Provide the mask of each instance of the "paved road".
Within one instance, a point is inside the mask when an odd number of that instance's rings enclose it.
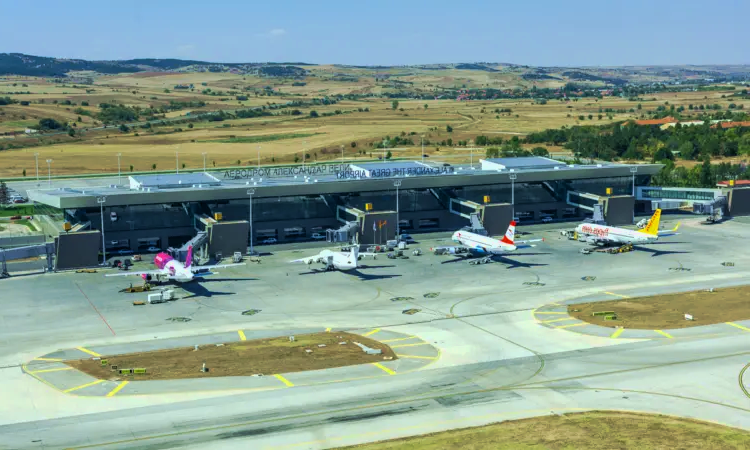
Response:
[[[366,261],[368,279],[337,273],[311,273],[309,267],[286,264],[304,250],[277,250],[260,264],[223,270],[218,280],[204,284],[210,293],[196,297],[178,290],[180,301],[140,308],[129,305],[134,297],[116,293],[126,282],[96,274],[54,274],[3,281],[0,350],[0,395],[15,407],[0,414],[0,448],[187,448],[325,448],[521,417],[587,409],[622,409],[676,414],[750,428],[750,402],[741,389],[739,374],[750,359],[750,333],[730,326],[708,337],[647,340],[614,339],[580,334],[567,329],[541,326],[532,316],[533,309],[551,302],[615,298],[612,294],[627,296],[743,284],[749,275],[750,254],[732,249],[726,242],[743,242],[750,233],[744,223],[733,221],[709,228],[694,221],[683,224],[683,233],[668,243],[622,255],[579,255],[580,243],[556,238],[554,230],[537,232],[548,240],[531,252],[511,257],[521,264],[474,266],[431,255],[401,260]],[[129,396],[89,399],[59,393],[19,371],[19,364],[61,348],[84,347],[244,329],[279,330],[297,326],[391,331],[418,336],[441,350],[441,358],[420,371],[310,387],[298,386],[261,392],[190,392],[140,397]],[[262,310],[252,317],[239,314],[250,307]],[[422,310],[411,317],[401,312],[408,307]],[[190,322],[173,323],[169,317],[190,317]],[[733,269],[720,265],[726,259],[737,263]],[[679,264],[691,271],[669,271]],[[595,281],[582,281],[583,275],[596,276]],[[542,282],[532,287],[524,282]]]

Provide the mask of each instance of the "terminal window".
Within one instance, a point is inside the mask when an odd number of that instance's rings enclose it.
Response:
[[[419,219],[419,220],[418,224],[420,229],[431,228],[438,228],[439,226],[439,220],[437,219]]]
[[[304,237],[305,235],[305,228],[303,227],[293,227],[289,228],[285,228],[284,230],[284,234],[286,238],[293,238]]]

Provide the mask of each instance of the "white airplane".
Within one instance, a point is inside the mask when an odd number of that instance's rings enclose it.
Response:
[[[544,241],[544,238],[539,239],[519,241],[515,241],[515,233],[516,221],[511,221],[507,230],[502,239],[497,239],[468,231],[464,229],[455,232],[452,236],[452,240],[460,245],[460,247],[440,247],[433,249],[438,253],[444,252],[454,254],[465,252],[469,252],[472,256],[481,258],[478,262],[483,263],[490,262],[492,255],[500,255],[513,252],[520,248],[528,248],[536,246],[529,243]]]
[[[593,245],[630,244],[647,244],[655,242],[661,237],[673,236],[678,234],[679,223],[671,230],[663,231],[659,231],[659,226],[661,210],[657,209],[653,215],[642,229],[638,230],[633,230],[596,224],[590,224],[586,223],[578,225],[575,230],[581,240]]]
[[[358,268],[358,259],[364,256],[371,256],[375,257],[376,253],[365,253],[359,252],[359,246],[356,244],[351,247],[350,253],[339,252],[328,250],[322,250],[318,255],[289,261],[292,263],[302,262],[309,265],[313,263],[323,263],[326,271],[338,270],[343,271],[350,271]]]
[[[197,278],[201,278],[208,275],[212,275],[210,269],[223,268],[244,265],[246,263],[239,263],[219,265],[203,266],[193,266],[192,261],[193,247],[189,246],[186,261],[184,265],[170,256],[169,254],[161,252],[156,255],[154,259],[154,263],[159,270],[108,274],[105,277],[128,276],[141,276],[145,281],[149,281],[154,277],[165,280],[173,281],[181,283],[189,282]]]

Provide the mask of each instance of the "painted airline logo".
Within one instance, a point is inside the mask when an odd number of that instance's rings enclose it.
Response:
[[[609,229],[607,228],[593,227],[589,225],[583,225],[581,229],[583,233],[590,234],[602,237],[604,237],[608,236],[608,233]]]

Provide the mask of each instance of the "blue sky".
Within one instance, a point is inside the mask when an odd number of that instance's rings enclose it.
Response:
[[[0,1],[0,10],[6,18],[0,28],[0,52],[18,52],[36,55],[90,59],[177,58],[227,62],[295,61],[365,65],[385,65],[485,61],[547,66],[670,64],[750,64],[750,51],[747,45],[747,24],[750,20],[750,0],[726,0],[713,4],[704,0],[605,0],[447,1],[373,0],[199,1],[189,0],[43,2]]]

